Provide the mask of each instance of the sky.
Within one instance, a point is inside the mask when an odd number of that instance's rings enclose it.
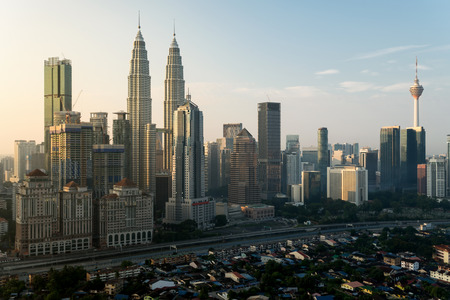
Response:
[[[448,98],[450,87],[450,1],[381,0],[377,1],[344,0],[293,1],[235,0],[223,1],[209,0],[173,1],[31,1],[2,1],[0,12],[0,93],[1,113],[0,154],[12,154],[14,140],[34,140],[38,143],[43,141],[44,106],[43,87],[44,60],[55,56],[72,60],[73,110],[82,112],[82,121],[89,121],[89,112],[108,111],[110,124],[115,116],[113,112],[126,109],[129,64],[140,11],[141,31],[146,43],[150,65],[152,104],[152,122],[163,128],[163,110],[165,66],[175,24],[177,39],[183,60],[185,81],[194,101],[203,112],[205,142],[221,137],[223,124],[241,122],[257,140],[257,102],[281,102],[281,118],[282,150],[286,134],[299,134],[301,146],[317,145],[317,128],[328,127],[329,143],[359,143],[360,147],[379,148],[379,133],[382,126],[399,125],[404,128],[413,126],[413,100],[408,89],[414,83],[416,55],[419,63],[418,77],[425,90],[420,100],[420,124],[427,131],[427,155],[445,153],[446,135],[450,133],[450,102]]]

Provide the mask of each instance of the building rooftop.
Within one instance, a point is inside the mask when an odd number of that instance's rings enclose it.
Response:
[[[47,174],[46,174],[42,171],[38,169],[36,169],[32,171],[25,176],[29,176],[32,177],[37,176],[47,176]]]
[[[115,184],[116,186],[129,187],[136,187],[137,185],[131,180],[127,178],[122,179],[120,182],[119,182]]]

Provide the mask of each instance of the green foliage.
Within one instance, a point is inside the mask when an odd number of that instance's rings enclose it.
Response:
[[[121,268],[125,268],[131,266],[133,266],[133,263],[132,262],[128,260],[125,260],[121,262]]]
[[[78,289],[84,284],[86,277],[86,271],[80,266],[75,267],[71,266],[65,266],[62,270],[57,271],[52,269],[48,272],[48,282],[46,288],[51,291],[51,294],[54,293],[54,296],[63,297],[69,297]]]
[[[4,284],[4,285],[0,287],[0,293],[3,299],[9,299],[10,294],[13,293],[20,293],[24,288],[25,290],[25,283],[16,279],[12,279],[8,281]]]
[[[227,223],[227,219],[225,215],[216,215],[215,220],[215,225],[216,227],[225,226]]]

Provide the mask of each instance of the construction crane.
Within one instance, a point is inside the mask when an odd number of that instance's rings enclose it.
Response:
[[[83,91],[84,90],[80,90],[80,91],[72,107],[72,111],[73,110],[79,99],[81,94]]]

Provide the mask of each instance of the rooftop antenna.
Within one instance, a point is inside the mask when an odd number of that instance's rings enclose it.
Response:
[[[140,24],[140,10],[138,10],[138,27],[139,31],[141,27]]]
[[[175,28],[175,19],[173,19],[173,35],[175,38],[176,34],[175,31],[176,33]]]

